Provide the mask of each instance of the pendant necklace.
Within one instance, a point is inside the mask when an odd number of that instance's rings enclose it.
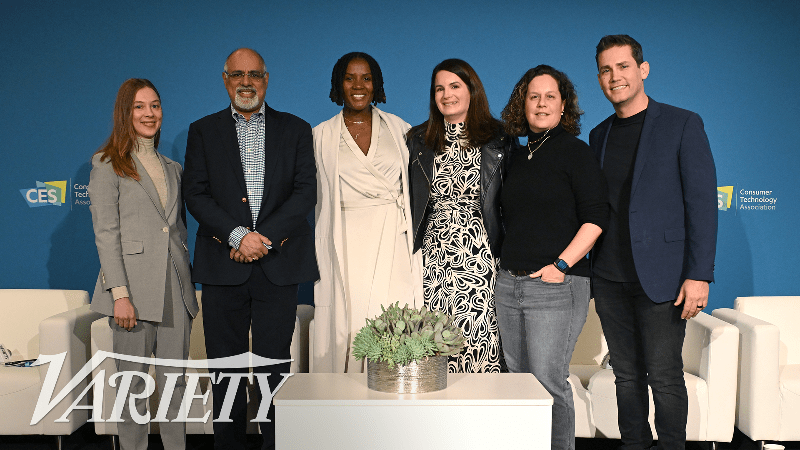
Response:
[[[533,153],[537,151],[546,141],[549,137],[548,134],[550,130],[549,128],[542,137],[541,137],[532,143],[534,144],[539,143],[539,144],[535,149],[531,150],[531,143],[533,142],[528,141],[527,145],[529,152],[527,159],[531,161]]]
[[[354,121],[354,120],[343,117],[346,122],[350,122],[352,124],[363,124],[367,122],[368,121],[363,120],[359,121]],[[354,140],[357,140],[359,136],[362,133],[359,133],[354,136]]]

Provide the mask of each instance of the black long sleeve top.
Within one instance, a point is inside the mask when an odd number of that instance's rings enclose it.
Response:
[[[530,148],[523,146],[516,148],[511,157],[506,179],[501,194],[501,207],[506,234],[501,253],[501,267],[506,269],[536,271],[549,264],[553,263],[573,239],[583,224],[592,223],[605,230],[607,226],[609,211],[607,186],[599,165],[587,144],[565,131],[559,124],[549,132],[547,138],[528,160],[531,151],[539,145],[535,143],[544,133],[529,133]],[[569,275],[590,276],[590,266],[588,258],[582,258],[568,271]]]

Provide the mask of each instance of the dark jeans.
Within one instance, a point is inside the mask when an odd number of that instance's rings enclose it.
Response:
[[[272,283],[267,279],[261,268],[256,266],[247,282],[238,286],[203,285],[202,297],[203,317],[207,358],[217,358],[237,355],[249,351],[249,333],[252,332],[252,353],[263,357],[278,359],[290,359],[290,346],[295,323],[298,285],[279,286]],[[233,422],[214,422],[214,449],[245,449],[247,444],[246,433],[246,380],[241,380],[235,397],[230,417]],[[281,373],[289,373],[290,363],[258,367],[252,371],[273,374],[268,378],[271,392],[282,379]],[[225,377],[223,382],[212,384],[213,402],[213,419],[217,419],[231,379]],[[270,405],[268,416],[269,422],[259,423],[265,449],[274,447],[274,406]],[[253,376],[259,405],[261,388],[257,384],[257,380]],[[246,372],[246,369],[229,370],[223,372]]]
[[[655,412],[655,428],[658,434],[658,448],[662,450],[685,449],[688,398],[683,373],[682,348],[685,335],[686,321],[680,318],[682,307],[673,306],[673,302],[655,303],[649,299],[639,283],[614,282],[595,276],[593,282],[595,305],[608,345],[615,379],[619,426],[623,449],[648,449],[652,444],[653,438],[648,421],[649,404],[648,395],[648,384],[652,390]]]

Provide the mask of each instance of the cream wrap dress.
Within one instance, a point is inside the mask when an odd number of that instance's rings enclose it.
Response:
[[[321,278],[315,285],[315,315],[311,345],[311,369],[315,372],[363,372],[365,362],[352,359],[351,348],[352,340],[367,318],[379,315],[383,306],[399,301],[401,305],[422,306],[420,253],[412,257],[410,202],[407,193],[407,174],[408,156],[404,134],[410,127],[403,120],[372,107],[372,133],[368,154],[364,155],[345,126],[341,113],[314,128],[315,153],[318,172],[318,198],[315,233],[317,257]]]

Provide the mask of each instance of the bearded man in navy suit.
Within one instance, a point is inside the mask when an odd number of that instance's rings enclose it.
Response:
[[[707,305],[709,285],[713,280],[717,227],[717,204],[715,167],[702,120],[695,113],[657,102],[645,95],[643,82],[651,67],[644,61],[641,45],[628,35],[610,35],[601,39],[596,52],[599,84],[616,112],[591,131],[589,143],[599,159],[608,183],[610,198],[611,223],[593,253],[593,287],[596,307],[608,345],[615,377],[619,426],[623,449],[647,449],[654,443],[648,420],[648,384],[652,390],[659,449],[685,449],[688,400],[683,374],[682,350],[687,320],[697,315]]]
[[[229,107],[194,122],[189,129],[182,191],[189,211],[199,223],[195,249],[193,282],[202,283],[202,305],[207,357],[217,358],[246,353],[249,348],[249,333],[252,332],[252,352],[262,357],[288,360],[296,313],[298,284],[318,279],[312,230],[307,218],[316,204],[316,178],[311,129],[308,123],[290,114],[275,111],[264,103],[269,76],[262,57],[254,50],[243,48],[235,51],[227,58],[222,75],[231,103]],[[246,399],[244,382],[224,376],[213,384],[213,418],[218,419],[230,382],[238,384],[229,422],[214,422],[215,449],[246,448]],[[289,363],[255,368],[257,372],[271,372],[269,390],[274,390],[281,378],[280,373],[289,373]],[[274,421],[260,423],[265,448],[274,448]],[[268,418],[274,418],[271,406]]]

